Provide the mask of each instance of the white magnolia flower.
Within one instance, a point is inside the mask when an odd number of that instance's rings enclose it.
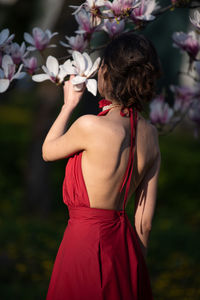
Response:
[[[72,64],[70,60],[67,60],[63,65],[59,65],[58,61],[55,57],[51,56],[48,56],[46,63],[46,66],[43,65],[42,68],[45,73],[41,74],[37,74],[32,76],[33,81],[40,82],[47,80],[50,80],[54,83],[58,84],[58,85],[62,83],[66,75],[73,74],[76,72],[74,66],[73,68]]]
[[[74,51],[72,54],[73,60],[72,64],[74,65],[75,69],[76,69],[74,74],[76,75],[72,80],[72,84],[74,85],[76,90],[80,91],[83,87],[85,83],[87,90],[92,93],[95,97],[96,96],[97,90],[97,82],[95,79],[91,79],[91,77],[95,75],[99,67],[100,61],[100,57],[97,58],[93,65],[90,57],[85,51],[82,55],[79,51]]]
[[[87,89],[95,96],[97,92],[97,80],[90,78],[95,75],[99,66],[100,61],[100,57],[96,59],[93,65],[91,59],[87,53],[82,54],[77,51],[73,51],[72,55],[73,61],[69,59],[63,64],[59,65],[58,61],[55,57],[51,56],[47,57],[46,66],[42,66],[42,68],[45,73],[43,74],[32,75],[32,79],[37,82],[41,82],[45,80],[50,80],[58,85],[63,82],[65,77],[68,75],[74,75],[76,76],[72,79],[72,83],[76,91],[80,91],[85,84]]]
[[[190,20],[193,25],[199,30],[200,30],[200,13],[197,9],[194,13],[194,17],[193,20],[190,16]]]
[[[57,32],[51,33],[51,31],[47,29],[48,30],[43,31],[43,30],[37,27],[34,27],[32,31],[32,36],[28,33],[25,32],[24,34],[24,38],[26,42],[27,42],[32,45],[28,47],[27,46],[27,50],[32,51],[38,50],[41,51],[48,47],[56,47],[56,45],[49,45],[50,41],[52,37],[58,34]]]
[[[10,35],[9,29],[3,29],[0,33],[0,49],[3,49],[8,43],[12,41],[15,35],[14,34]]]
[[[2,59],[2,69],[0,69],[0,93],[1,93],[5,92],[8,88],[12,80],[13,81],[15,79],[20,79],[24,77],[25,73],[26,72],[21,72],[21,70],[23,66],[23,64],[20,65],[16,73],[15,74],[16,68],[16,66],[13,61],[10,55],[4,55]]]

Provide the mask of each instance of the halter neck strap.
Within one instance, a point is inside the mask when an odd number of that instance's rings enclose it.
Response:
[[[111,101],[106,99],[103,99],[98,102],[99,104],[99,108],[104,108],[102,107],[107,106],[113,103]],[[127,116],[127,113],[124,112],[125,109],[128,109],[128,116],[132,115],[131,114],[131,109],[133,108],[121,108],[120,113],[120,115],[124,117],[125,116]],[[112,107],[109,108],[102,111],[98,114],[99,116],[104,115],[108,114],[107,113]]]

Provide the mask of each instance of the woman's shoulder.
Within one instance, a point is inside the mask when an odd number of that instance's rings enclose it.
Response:
[[[146,119],[140,114],[138,114],[138,126],[140,126],[143,132],[149,135],[153,138],[157,139],[159,134],[158,133],[157,127],[153,124],[149,121],[151,120]]]
[[[148,151],[150,150],[152,154],[152,156],[156,156],[160,153],[159,142],[159,135],[158,130],[156,126],[149,121],[151,120],[146,119],[141,115],[139,113],[138,117],[137,132],[137,138],[139,143],[144,150],[144,147]]]
[[[97,116],[92,114],[87,114],[83,115],[76,119],[76,121],[74,122],[78,128],[79,127],[82,131],[83,130],[87,132],[91,132],[95,131],[98,124],[99,120]]]

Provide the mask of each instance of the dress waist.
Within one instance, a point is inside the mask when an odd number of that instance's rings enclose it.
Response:
[[[121,219],[121,220],[128,216],[125,210],[105,209],[94,208],[88,207],[68,207],[69,215],[70,219],[77,220],[81,220],[107,221],[116,221]]]

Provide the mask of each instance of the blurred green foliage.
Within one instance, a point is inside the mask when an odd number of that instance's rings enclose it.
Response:
[[[0,280],[1,299],[5,300],[12,299],[44,299],[46,295],[54,261],[67,223],[68,217],[67,207],[62,203],[62,183],[66,161],[60,161],[52,163],[52,174],[51,178],[53,187],[54,199],[53,209],[48,216],[27,212],[24,206],[25,196],[25,180],[29,146],[32,132],[32,124],[37,105],[34,101],[35,94],[27,91],[18,91],[17,95],[10,92],[12,102],[8,96],[7,102],[2,103],[0,110],[0,132],[1,140],[0,155],[1,159],[0,182],[1,199],[0,204],[1,215],[0,222],[1,227]],[[198,300],[200,296],[200,279],[198,275],[200,267],[199,256],[200,251],[199,232],[200,215],[199,202],[200,187],[199,182],[200,156],[200,141],[193,138],[192,131],[176,129],[172,134],[165,136],[160,136],[160,144],[162,160],[159,179],[157,203],[149,244],[148,257],[147,261],[155,300]],[[127,210],[131,223],[133,220],[134,199],[129,204]]]
[[[1,97],[0,110],[0,135],[1,139],[0,156],[0,212],[0,238],[1,242],[0,255],[0,299],[5,300],[15,299],[26,300],[32,300],[45,299],[54,261],[66,226],[68,217],[67,208],[62,201],[62,182],[66,161],[51,162],[51,182],[54,202],[50,213],[46,216],[39,214],[32,213],[26,209],[26,175],[31,140],[33,134],[32,130],[38,108],[35,90],[28,89],[24,90],[9,91]],[[200,267],[199,256],[200,250],[199,233],[200,218],[199,201],[200,189],[199,180],[200,158],[200,141],[194,139],[190,130],[176,130],[169,135],[160,137],[160,144],[162,159],[159,181],[157,203],[149,244],[148,257],[148,266],[153,288],[154,300],[200,300]],[[164,73],[161,84],[177,83],[178,79],[175,72],[178,71],[181,59],[179,51],[171,46],[172,42],[171,36],[174,31],[185,31],[188,20],[188,10],[183,9],[167,13],[153,23],[145,30],[145,34],[150,37],[156,46],[163,65]],[[37,6],[39,2],[21,0],[12,8],[1,7],[1,25],[16,33],[16,41],[20,42],[24,31],[30,31],[30,23],[34,16],[39,13]],[[134,199],[129,204],[127,210],[131,223],[133,220]],[[167,0],[162,0],[162,5],[170,2]]]

